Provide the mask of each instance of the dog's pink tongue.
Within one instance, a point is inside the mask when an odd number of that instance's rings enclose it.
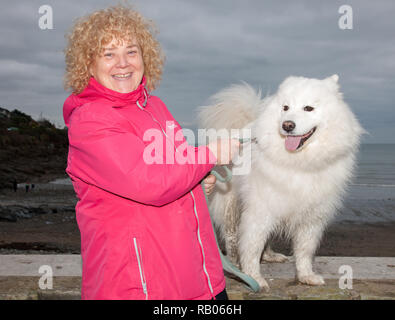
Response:
[[[302,136],[287,136],[285,140],[285,146],[287,150],[291,151],[295,151],[298,147],[300,143]]]

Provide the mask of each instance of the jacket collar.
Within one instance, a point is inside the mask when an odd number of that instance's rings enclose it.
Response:
[[[120,107],[136,103],[137,101],[141,105],[145,106],[146,100],[148,95],[145,87],[146,83],[146,79],[144,75],[143,78],[139,86],[133,91],[129,93],[121,93],[110,89],[104,86],[99,83],[92,77],[91,77],[87,86],[78,96],[81,98],[88,96],[94,95],[98,98],[104,98],[113,102],[115,107]]]
[[[99,84],[93,77],[91,77],[87,86],[79,95],[71,94],[66,100],[63,107],[63,115],[66,126],[68,126],[71,115],[76,108],[86,103],[101,99],[105,99],[111,102],[113,107],[124,107],[128,105],[135,104],[142,109],[146,104],[148,97],[147,89],[145,88],[146,80],[144,76],[141,83],[134,92],[126,93],[120,93],[107,88]]]

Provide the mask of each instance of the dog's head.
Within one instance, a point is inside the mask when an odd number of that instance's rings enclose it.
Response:
[[[299,151],[307,144],[314,141],[313,137],[317,130],[323,127],[331,113],[326,108],[335,108],[329,105],[337,105],[337,100],[341,100],[341,94],[339,93],[338,78],[337,74],[326,79],[321,80],[298,77],[289,77],[281,84],[277,93],[277,97],[280,108],[279,132],[283,137],[286,150],[293,152]]]
[[[339,89],[338,76],[334,75],[322,80],[300,77],[290,77],[284,80],[275,95],[269,98],[257,123],[257,133],[259,142],[259,132],[265,132],[267,137],[261,139],[266,148],[270,147],[275,150],[272,156],[288,158],[292,155],[292,162],[300,159],[310,163],[314,157],[321,160],[327,160],[347,151],[352,147],[356,147],[362,130],[358,122],[344,101]]]

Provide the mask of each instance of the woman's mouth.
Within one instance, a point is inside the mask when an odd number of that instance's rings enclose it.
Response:
[[[131,78],[132,76],[132,72],[128,72],[130,73],[120,74],[116,74],[112,75],[113,78],[117,80],[127,80]]]

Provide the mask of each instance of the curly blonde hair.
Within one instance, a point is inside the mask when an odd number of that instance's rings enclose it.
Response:
[[[94,12],[77,20],[71,30],[66,36],[68,43],[64,52],[65,54],[66,69],[64,83],[66,91],[71,89],[73,93],[78,94],[87,86],[91,75],[89,70],[96,57],[102,53],[105,46],[113,40],[124,41],[136,40],[142,51],[144,66],[144,72],[147,82],[146,86],[149,91],[153,90],[158,86],[161,79],[164,61],[164,57],[159,42],[152,36],[157,33],[153,23],[147,20],[140,14],[130,7],[122,5],[118,5]]]

